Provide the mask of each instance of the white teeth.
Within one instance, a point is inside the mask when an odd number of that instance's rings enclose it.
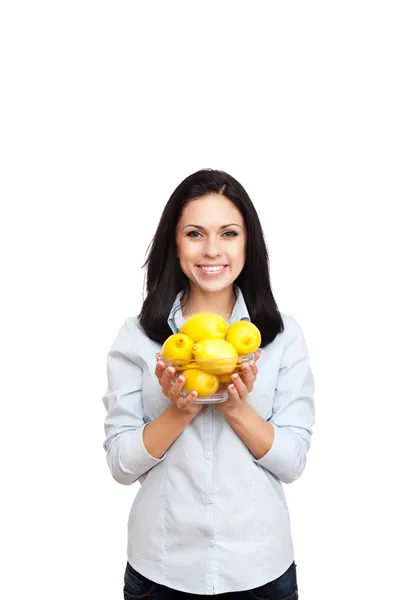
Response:
[[[210,271],[210,272],[222,270],[225,267],[223,266],[214,266],[210,267],[200,266],[200,268],[206,271]]]

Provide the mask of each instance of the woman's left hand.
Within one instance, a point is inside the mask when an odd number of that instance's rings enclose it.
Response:
[[[228,392],[229,396],[227,400],[216,404],[216,408],[222,413],[238,408],[247,401],[248,395],[253,389],[258,372],[258,368],[256,364],[261,354],[261,349],[257,349],[254,356],[254,360],[247,363],[243,363],[243,373],[242,378],[237,374],[232,375],[232,383],[228,387]]]

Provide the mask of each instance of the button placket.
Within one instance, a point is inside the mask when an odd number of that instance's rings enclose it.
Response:
[[[214,589],[215,567],[214,559],[215,555],[214,522],[214,514],[213,495],[214,491],[213,476],[213,407],[207,406],[204,411],[205,412],[204,427],[204,459],[205,478],[204,501],[206,505],[205,518],[205,541],[208,547],[208,553],[206,569],[206,588],[208,594],[212,594]]]

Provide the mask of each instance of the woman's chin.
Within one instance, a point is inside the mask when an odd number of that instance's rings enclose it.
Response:
[[[218,292],[223,290],[231,286],[233,282],[227,278],[219,280],[200,281],[196,279],[195,284],[201,291],[207,291]]]

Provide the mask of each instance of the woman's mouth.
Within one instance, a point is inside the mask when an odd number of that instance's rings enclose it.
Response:
[[[196,265],[199,269],[201,274],[208,277],[215,277],[221,274],[225,269],[229,265]]]

